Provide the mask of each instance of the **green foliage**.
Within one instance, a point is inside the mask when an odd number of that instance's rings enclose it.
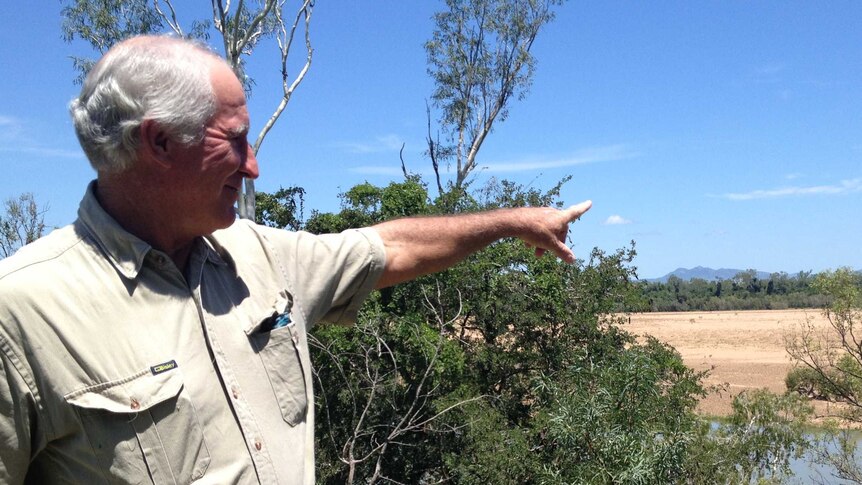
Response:
[[[426,188],[418,178],[408,178],[404,183],[391,183],[385,188],[382,191],[380,199],[380,211],[381,217],[385,220],[396,218],[422,214],[426,212],[428,208],[428,196]]]
[[[813,283],[815,289],[829,296],[829,302],[826,308],[827,316],[833,319],[838,326],[837,330],[842,333],[853,332],[854,323],[859,324],[859,315],[862,310],[862,273],[853,271],[848,268],[843,268],[833,272],[829,271],[818,274]]]
[[[832,420],[827,423],[822,433],[818,438],[813,449],[814,461],[827,466],[831,471],[832,477],[843,480],[847,483],[862,483],[862,449],[859,445],[860,438],[858,429],[849,429],[840,427],[836,421]]]
[[[255,221],[268,226],[297,231],[302,228],[305,190],[301,187],[293,186],[285,189],[281,187],[275,193],[257,192],[255,200]]]
[[[382,312],[372,304],[354,327],[322,326],[311,339],[319,408],[316,446],[318,453],[318,483],[353,483],[354,479],[372,482],[382,477],[415,483],[441,458],[432,456],[440,451],[429,445],[429,424],[436,414],[447,411],[431,404],[434,397],[456,392],[464,371],[463,354],[454,342],[446,338],[442,326],[435,328],[415,316],[395,317]]]
[[[844,423],[862,423],[862,334],[859,327],[862,320],[862,275],[847,268],[827,271],[817,275],[812,286],[827,296],[828,302],[823,311],[830,324],[825,332],[816,328],[809,320],[787,339],[787,351],[802,371],[794,371],[787,377],[788,385],[803,382],[807,384],[822,398],[839,404],[837,416]],[[836,470],[839,477],[862,484],[862,467],[859,460],[858,440],[832,430],[818,447],[818,461],[828,464]],[[837,443],[838,447],[829,445]]]
[[[806,366],[792,369],[785,378],[785,385],[788,391],[796,393],[814,399],[834,401],[836,397],[835,393],[831,386],[830,382],[839,377],[833,373],[826,379],[822,374],[811,368]]]
[[[704,428],[694,412],[695,401],[704,393],[699,374],[685,367],[676,351],[651,339],[641,344],[619,326],[626,320],[616,314],[633,296],[634,247],[607,253],[594,249],[587,259],[570,266],[550,256],[538,258],[519,241],[504,239],[449,270],[379,292],[370,300],[354,329],[322,326],[314,330],[312,356],[319,384],[317,417],[318,479],[323,483],[372,483],[386,479],[408,484],[448,480],[459,483],[657,483],[679,480],[685,475],[691,445]],[[434,213],[449,200],[428,201],[424,186],[415,179],[382,187],[362,183],[344,194],[339,214],[314,214],[308,226],[342,228],[373,223],[391,216]],[[459,202],[464,211],[516,205],[558,205],[559,185],[544,193],[508,182],[494,182]]]
[[[550,392],[547,398],[549,417],[547,431],[549,454],[542,483],[630,483],[634,484],[673,483],[687,476],[685,467],[692,430],[696,429],[697,419],[693,412],[697,397],[704,395],[699,381],[702,376],[685,367],[678,353],[651,338],[646,344],[620,348],[600,359],[594,359],[586,352],[577,364],[544,383]]]
[[[388,186],[381,188],[366,182],[355,186],[340,196],[341,200],[341,210],[337,214],[314,211],[305,226],[306,230],[316,234],[340,232],[347,229],[364,227],[393,218],[427,214],[433,211],[428,201],[427,189],[418,177],[409,177],[403,182],[391,182]]]
[[[85,41],[100,54],[106,53],[114,44],[133,36],[170,32],[190,38],[208,40],[214,25],[210,18],[216,13],[217,18],[223,19],[215,24],[215,29],[224,34],[227,60],[245,86],[246,92],[250,94],[254,81],[245,75],[243,55],[250,55],[260,40],[272,36],[278,31],[279,21],[271,1],[265,3],[259,11],[251,10],[246,3],[240,2],[239,10],[232,13],[225,11],[221,1],[216,1],[204,11],[204,18],[193,20],[186,31],[177,21],[172,0],[160,0],[151,2],[147,0],[61,0],[65,7],[61,10],[63,39],[68,42],[78,39]],[[90,58],[72,57],[73,65],[78,74],[75,82],[81,84],[96,61]]]
[[[529,87],[535,66],[535,58],[529,53],[539,29],[554,18],[549,6],[560,2],[499,1],[489,0],[446,0],[447,10],[435,14],[435,30],[432,40],[426,43],[429,65],[429,73],[435,81],[436,88],[432,98],[443,110],[441,121],[446,125],[458,126],[461,120],[476,118],[472,114],[482,107],[481,93],[491,99],[512,96],[523,97]],[[500,118],[505,118],[505,108]]]
[[[791,458],[800,458],[808,443],[804,435],[804,427],[807,419],[813,412],[808,402],[796,394],[776,395],[764,389],[741,392],[733,401],[733,413],[728,424],[721,426],[717,432],[719,439],[727,440],[727,450],[734,454],[733,459],[741,478],[747,482],[753,480],[792,474],[789,465]]]
[[[804,398],[792,393],[781,395],[774,394],[764,389],[742,391],[733,400],[733,413],[726,422],[701,429],[689,449],[693,451],[686,463],[686,478],[681,483],[693,484],[710,483],[728,484],[771,483],[784,483],[793,475],[790,465],[790,459],[799,459],[811,445],[805,433],[805,424],[813,411]]]
[[[694,413],[697,400],[706,393],[701,381],[705,374],[687,368],[675,350],[653,339],[638,340],[621,328],[627,319],[619,312],[636,298],[634,247],[606,253],[595,248],[587,259],[570,266],[551,257],[536,258],[521,242],[504,239],[446,271],[373,294],[354,327],[317,326],[310,338],[317,399],[316,447],[319,483],[433,483],[443,481],[466,484],[581,483],[777,483],[789,474],[788,461],[807,446],[801,427],[810,410],[797,395],[776,396],[760,391],[738,395],[730,421],[714,427]],[[428,200],[424,185],[415,178],[383,187],[362,183],[344,194],[339,214],[315,213],[308,225],[341,229],[372,224],[389,216],[436,213],[449,199]],[[464,210],[486,209],[505,205],[559,205],[559,184],[546,193],[507,182],[493,182],[458,202]]]
[[[101,53],[106,52],[113,44],[130,36],[156,32],[160,30],[163,25],[160,17],[148,0],[107,0],[96,2],[85,0],[70,0],[69,4],[65,5],[61,12],[63,19],[63,39],[69,42],[77,37],[91,41],[96,49]]]
[[[862,275],[847,268],[820,273],[814,280],[813,287],[827,296],[829,303],[823,310],[830,324],[826,333],[817,329],[808,321],[795,333],[788,338],[787,349],[792,358],[804,369],[809,381],[815,386],[815,391],[826,399],[845,404],[841,418],[858,423],[862,421],[862,333],[859,328],[862,315],[862,292],[860,286]]]
[[[666,283],[645,281],[637,283],[641,294],[639,302],[627,308],[632,311],[714,311],[804,308],[819,308],[827,303],[827,294],[813,285],[810,271],[791,276],[786,273],[773,273],[768,280],[758,279],[754,270],[740,272],[732,279],[709,281],[697,278],[687,281],[672,275]]]
[[[116,43],[133,35],[154,33],[163,30],[163,20],[151,6],[149,0],[106,0],[97,2],[90,0],[67,0],[60,14],[63,18],[62,31],[64,40],[68,42],[80,38],[90,43],[94,49],[103,54]],[[91,59],[72,56],[73,65],[79,73],[75,83],[80,84],[95,62]]]
[[[431,100],[441,111],[439,122],[448,139],[448,144],[440,144],[431,139],[429,118],[429,154],[437,176],[440,195],[445,192],[440,181],[439,165],[455,159],[457,170],[456,182],[450,187],[460,191],[466,189],[467,178],[476,166],[475,157],[496,120],[504,121],[508,115],[509,102],[512,98],[523,99],[531,84],[536,62],[530,51],[540,29],[555,18],[551,7],[561,4],[561,0],[446,0],[446,9],[435,14],[435,30],[431,40],[425,44],[428,61],[428,72],[436,84]]]
[[[32,193],[24,193],[15,198],[10,198],[5,201],[5,215],[0,215],[0,259],[10,256],[21,247],[34,241],[42,236],[45,231],[44,215],[47,209],[39,208]]]

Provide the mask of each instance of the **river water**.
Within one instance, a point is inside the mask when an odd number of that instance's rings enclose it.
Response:
[[[841,480],[835,477],[835,469],[828,465],[824,465],[819,463],[814,463],[814,454],[810,449],[804,456],[798,459],[792,459],[790,467],[795,475],[783,483],[803,485],[852,485],[856,482]],[[856,463],[862,463],[862,447],[859,446],[862,441],[862,433],[858,432],[853,432],[853,436],[856,441]],[[833,441],[827,445],[832,452],[837,452],[839,448],[837,443]],[[822,435],[818,434],[811,434],[807,436],[811,440],[822,439]]]
[[[791,468],[796,476],[788,482],[790,483],[797,484],[852,485],[854,482],[839,479],[835,477],[835,469],[830,466],[812,462],[814,454],[810,451],[802,458],[791,461]],[[862,433],[858,432],[853,432],[856,443],[856,463],[862,464],[862,447],[860,447],[860,441],[862,441]],[[837,443],[832,442],[828,446],[833,453],[839,450]],[[819,436],[814,435],[808,437],[813,440]]]

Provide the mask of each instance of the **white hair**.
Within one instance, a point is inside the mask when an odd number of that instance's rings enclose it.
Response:
[[[133,38],[116,45],[93,67],[83,84],[79,97],[71,102],[70,111],[78,139],[92,166],[98,172],[119,172],[128,169],[136,162],[141,123],[146,119],[156,121],[171,138],[185,145],[191,145],[202,140],[205,126],[215,112],[216,104],[210,76],[213,59],[221,59],[202,44],[178,38],[149,36]]]

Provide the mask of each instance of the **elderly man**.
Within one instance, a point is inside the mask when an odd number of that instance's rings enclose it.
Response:
[[[465,216],[397,220],[336,235],[316,236],[277,230],[234,219],[241,179],[258,177],[258,164],[246,138],[250,122],[242,86],[228,66],[216,55],[188,41],[163,37],[138,37],[115,46],[95,65],[70,109],[79,140],[97,174],[81,202],[78,220],[0,262],[0,483],[313,483],[313,400],[306,332],[317,321],[350,322],[369,291],[447,267],[501,237],[519,237],[542,253],[547,250],[568,261],[575,259],[564,243],[569,224],[590,208],[589,201],[562,211],[540,208],[503,210]]]

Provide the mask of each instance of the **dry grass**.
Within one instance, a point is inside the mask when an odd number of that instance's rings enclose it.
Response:
[[[626,324],[623,328],[637,335],[650,335],[676,348],[687,365],[698,370],[712,369],[705,384],[724,386],[725,391],[709,395],[699,404],[699,412],[713,416],[725,416],[731,414],[731,403],[735,395],[746,389],[765,388],[777,393],[785,392],[784,380],[792,365],[785,348],[785,336],[807,320],[811,321],[815,326],[825,328],[829,323],[819,310],[767,310],[763,311],[734,311],[631,314],[631,324]],[[823,415],[828,413],[827,403],[815,402],[816,414]]]

